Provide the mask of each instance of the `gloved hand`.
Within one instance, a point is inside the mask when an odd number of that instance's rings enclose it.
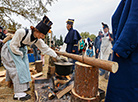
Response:
[[[57,56],[56,59],[58,62],[67,62],[67,60],[65,58]]]

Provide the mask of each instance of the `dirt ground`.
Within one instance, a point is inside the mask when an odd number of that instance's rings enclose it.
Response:
[[[0,102],[19,102],[21,101],[17,101],[13,100],[13,96],[14,92],[13,94],[13,88],[9,88],[6,84],[5,86],[6,83],[5,82],[3,83],[4,82],[0,83]],[[106,80],[105,81],[104,76],[99,76],[99,88],[100,88],[105,91],[106,91],[107,87],[108,80]],[[34,102],[35,101],[35,97],[33,89],[34,87],[34,85],[31,80],[30,85],[31,90],[26,93],[30,94],[32,96],[31,99],[26,101],[27,102]],[[47,73],[46,75],[48,68],[48,62],[49,56],[45,56],[45,65],[43,67],[43,76],[40,77],[47,78]],[[6,70],[4,68],[4,67],[0,67],[0,71]],[[30,63],[30,67],[34,67],[35,66],[31,64],[33,63]]]

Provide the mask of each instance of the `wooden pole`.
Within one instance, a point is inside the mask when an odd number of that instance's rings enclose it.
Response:
[[[56,51],[56,52],[58,55],[62,55],[73,59],[76,60],[78,60],[80,62],[93,66],[97,68],[101,68],[105,70],[109,71],[113,73],[116,73],[118,69],[118,63],[117,62],[109,61],[98,59],[96,59],[92,57],[88,57],[74,54],[71,54],[69,53]]]

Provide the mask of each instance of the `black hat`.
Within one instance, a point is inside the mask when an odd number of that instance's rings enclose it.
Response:
[[[52,23],[53,24],[49,19],[47,16],[44,16],[42,21],[41,21],[37,24],[36,29],[37,29],[42,33],[46,35],[51,28]]]
[[[74,19],[69,19],[65,22],[68,24],[69,24],[73,25],[74,21]]]
[[[103,29],[108,28],[109,28],[107,24],[104,24],[102,21]]]

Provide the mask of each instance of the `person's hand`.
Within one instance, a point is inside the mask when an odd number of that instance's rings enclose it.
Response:
[[[66,58],[61,57],[57,56],[56,58],[57,62],[67,62]]]
[[[117,54],[116,52],[116,56],[119,57],[121,57]]]
[[[72,52],[75,52],[75,50],[72,50]]]
[[[97,54],[99,51],[99,49],[97,49],[96,52]]]
[[[113,41],[112,37],[111,39],[110,37],[109,41]]]

